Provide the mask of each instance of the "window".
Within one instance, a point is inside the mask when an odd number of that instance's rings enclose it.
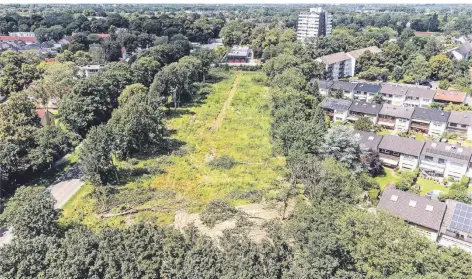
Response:
[[[410,200],[409,202],[409,206],[412,207],[416,207],[417,202],[413,200]]]
[[[401,155],[397,152],[393,152],[392,155],[395,156],[399,156]]]
[[[425,159],[427,161],[433,161],[433,157],[429,156],[425,156],[424,160]]]
[[[398,196],[394,195],[392,195],[390,199],[392,201],[396,202],[398,200]]]
[[[455,123],[450,123],[450,127],[457,127],[457,124]]]
[[[440,164],[444,164],[445,162],[445,160],[440,158],[439,160],[438,158],[438,163]]]

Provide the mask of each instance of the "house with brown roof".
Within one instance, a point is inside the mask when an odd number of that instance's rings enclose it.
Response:
[[[433,241],[437,241],[439,235],[441,230],[441,227],[446,210],[446,204],[442,202],[428,199],[411,193],[389,188],[384,191],[377,207],[377,211],[383,211],[391,214],[404,220],[416,229],[416,231],[426,236]]]
[[[379,92],[382,96],[386,103],[395,105],[400,106],[402,106],[405,100],[407,91],[408,91],[409,87],[398,84],[393,84],[386,83],[382,84]]]
[[[316,61],[321,62],[325,64],[325,71],[324,75],[326,80],[337,80],[340,78],[348,77],[352,76],[352,58],[344,52],[334,53],[335,54],[326,55],[316,59]]]
[[[428,87],[418,86],[411,86],[406,93],[405,98],[403,105],[405,106],[414,107],[420,107],[424,108],[429,107],[429,106],[433,101],[434,96],[436,92]]]
[[[434,94],[434,100],[435,102],[446,103],[450,103],[463,104],[465,101],[467,95],[466,92],[463,92],[455,90],[446,90],[438,89],[437,88],[435,96]]]
[[[391,167],[397,167],[400,169],[405,169],[412,170],[418,167],[419,161],[420,156],[424,145],[424,142],[414,139],[390,135],[384,135],[379,145],[379,155],[380,159],[384,165]]]
[[[456,134],[460,136],[468,139],[472,139],[472,113],[470,112],[466,112],[453,111],[449,112],[451,113],[448,120],[447,132],[449,133]]]
[[[357,85],[357,83],[341,81],[334,81],[331,86],[330,91],[333,95],[334,91],[339,90],[343,91],[344,97],[346,98],[353,99],[354,97],[354,92],[355,88]]]
[[[396,132],[399,131],[405,132],[409,130],[410,126],[410,120],[412,115],[414,111],[414,108],[408,107],[399,106],[388,104],[383,104],[382,108],[379,113],[378,124],[385,128],[393,130]]]

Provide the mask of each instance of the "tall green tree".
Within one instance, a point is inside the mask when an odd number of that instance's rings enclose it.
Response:
[[[85,177],[89,179],[93,183],[97,185],[102,185],[113,182],[119,181],[116,168],[113,162],[113,150],[114,138],[109,128],[105,125],[99,125],[91,128],[85,140],[83,141],[79,155],[80,167]]]
[[[50,192],[45,190],[43,187],[21,187],[16,190],[14,197],[10,198],[6,206],[5,212],[1,216],[2,222],[13,229],[13,234],[18,238],[32,238],[43,235],[48,236],[55,236],[59,229],[58,221],[59,215],[59,210],[55,209],[55,201]]]

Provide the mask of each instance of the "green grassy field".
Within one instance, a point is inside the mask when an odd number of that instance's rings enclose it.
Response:
[[[281,188],[286,186],[283,178],[286,171],[284,158],[273,155],[270,139],[270,108],[268,90],[262,83],[255,82],[254,78],[262,78],[264,74],[255,72],[239,72],[230,74],[228,78],[212,85],[212,91],[202,103],[178,109],[167,122],[168,129],[174,132],[171,138],[184,144],[178,153],[142,160],[132,168],[155,164],[161,169],[160,173],[131,179],[126,185],[120,187],[131,191],[136,188],[152,190],[154,195],[143,203],[132,207],[141,211],[131,215],[103,218],[96,209],[101,201],[92,197],[93,186],[87,184],[64,208],[63,223],[80,222],[92,227],[117,226],[133,222],[149,221],[166,224],[172,222],[175,211],[180,209],[192,212],[198,212],[212,199],[226,199],[236,205],[252,202],[248,197],[256,193],[268,199],[275,198]],[[230,169],[216,169],[208,165],[208,158],[229,155],[238,163]],[[239,81],[232,100],[223,116],[219,117],[221,123],[217,124],[216,120],[229,96],[233,84],[239,75]],[[117,206],[109,212],[113,213],[122,212],[124,207]],[[120,162],[120,168],[128,164]]]

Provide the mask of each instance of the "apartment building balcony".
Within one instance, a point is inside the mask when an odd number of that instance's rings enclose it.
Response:
[[[436,162],[424,159],[422,159],[419,167],[420,167],[421,170],[428,172],[434,172],[432,173],[443,175],[445,170],[445,164],[436,163]]]
[[[383,153],[379,153],[379,158],[383,165],[385,165],[391,167],[397,167],[399,163],[401,157],[388,154]]]
[[[416,131],[422,132],[424,133],[428,133],[429,129],[429,123],[416,122],[412,121],[411,124],[410,128]]]
[[[378,120],[378,124],[383,126],[392,128],[396,126],[395,125],[396,122],[394,118],[387,117],[383,117],[379,116]]]

